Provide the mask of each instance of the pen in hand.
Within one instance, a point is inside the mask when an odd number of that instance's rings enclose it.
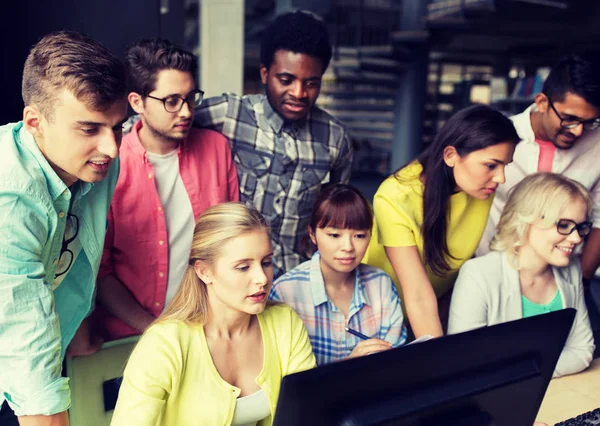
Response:
[[[368,340],[371,339],[371,338],[359,332],[348,327],[345,327],[345,330],[351,334],[359,338],[364,340]]]

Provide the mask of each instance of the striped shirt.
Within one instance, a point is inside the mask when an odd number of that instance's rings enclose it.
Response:
[[[207,99],[195,110],[194,126],[216,130],[229,139],[239,178],[240,200],[253,206],[263,214],[271,227],[274,247],[275,277],[293,268],[308,258],[303,246],[308,239],[307,230],[313,204],[323,184],[330,182],[349,183],[352,155],[351,145],[345,126],[332,116],[317,107],[312,108],[307,119],[297,122],[285,122],[273,109],[265,95],[248,95],[243,97],[227,93],[221,96]]]
[[[394,284],[389,276],[384,271],[361,263],[355,271],[355,285],[347,319],[328,297],[320,265],[320,256],[318,252],[313,255],[312,259],[303,263],[276,280],[269,296],[271,300],[283,302],[291,306],[302,319],[309,335],[318,366],[347,358],[361,339],[345,331],[346,326],[371,337],[389,341],[395,348],[406,342],[406,329],[403,323],[403,315],[399,298]]]

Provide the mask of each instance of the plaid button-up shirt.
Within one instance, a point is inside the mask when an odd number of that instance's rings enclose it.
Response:
[[[384,271],[361,263],[356,269],[354,290],[347,318],[330,299],[326,292],[324,280],[320,267],[320,256],[317,251],[312,258],[281,277],[273,284],[269,298],[290,305],[302,319],[309,336],[318,366],[347,358],[361,339],[345,331],[346,326],[370,337],[387,340],[394,348],[405,343],[407,336],[406,328],[403,323],[403,314],[396,288],[391,279]]]
[[[323,184],[330,182],[348,182],[350,177],[352,148],[345,126],[329,114],[317,107],[312,108],[308,117],[300,122],[285,122],[272,108],[265,95],[248,95],[243,97],[227,93],[221,96],[207,99],[196,109],[194,125],[219,131],[229,140],[239,176],[240,200],[253,206],[263,214],[271,227],[274,250],[275,277],[290,270],[308,258],[303,246],[308,243],[307,229],[314,201]]]

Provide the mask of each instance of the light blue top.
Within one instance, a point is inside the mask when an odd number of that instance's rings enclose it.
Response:
[[[47,415],[59,413],[69,408],[71,399],[67,378],[61,377],[62,363],[66,348],[83,320],[92,309],[95,290],[95,280],[102,254],[107,214],[118,175],[118,162],[114,162],[104,180],[94,184],[78,182],[69,189],[54,171],[39,149],[33,137],[20,123],[0,126],[0,370],[0,404],[6,399],[16,415]],[[53,291],[53,284],[70,204],[72,213],[79,218],[78,241],[81,248],[70,269]]]

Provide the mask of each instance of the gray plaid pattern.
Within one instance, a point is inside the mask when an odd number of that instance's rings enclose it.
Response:
[[[317,107],[313,107],[308,118],[300,123],[287,123],[273,110],[265,95],[249,95],[241,97],[227,92],[221,96],[207,99],[195,110],[194,126],[216,130],[229,139],[239,177],[241,201],[253,206],[265,216],[272,230],[274,253],[275,277],[280,275],[308,259],[307,250],[309,243],[307,227],[309,222],[313,204],[322,184],[329,182],[348,182],[350,177],[352,154],[352,148],[345,126],[329,114]]]

